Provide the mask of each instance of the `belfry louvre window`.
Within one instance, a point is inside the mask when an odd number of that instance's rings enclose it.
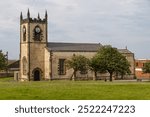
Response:
[[[59,59],[58,68],[58,74],[61,75],[65,75],[66,73],[65,60],[66,59]]]

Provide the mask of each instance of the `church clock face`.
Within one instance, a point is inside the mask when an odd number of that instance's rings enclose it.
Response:
[[[42,31],[40,27],[38,26],[37,25],[34,29],[33,34],[34,32],[33,36],[35,36],[32,38],[36,41],[41,41],[42,39]]]
[[[40,31],[41,31],[39,27],[36,27],[35,30],[36,33],[40,33]]]

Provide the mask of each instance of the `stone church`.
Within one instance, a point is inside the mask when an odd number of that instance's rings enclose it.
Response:
[[[98,43],[66,43],[48,42],[48,16],[46,11],[45,14],[45,18],[43,19],[40,18],[39,14],[37,18],[32,18],[31,19],[29,9],[27,13],[27,18],[23,18],[23,16],[21,12],[20,19],[20,67],[19,80],[24,81],[31,81],[29,80],[36,81],[44,80],[63,79],[69,79],[72,77],[73,71],[72,69],[67,69],[65,65],[65,61],[70,58],[74,55],[83,55],[88,58],[92,58],[96,53],[98,49],[104,46]],[[126,77],[133,78],[135,73],[134,66],[134,54],[131,52],[126,48],[127,49],[118,49],[119,52],[126,56],[131,65],[130,69],[132,74]],[[80,77],[93,78],[94,74],[92,71],[88,71],[88,73],[77,73],[77,77]],[[98,74],[102,76],[104,75],[102,74]]]

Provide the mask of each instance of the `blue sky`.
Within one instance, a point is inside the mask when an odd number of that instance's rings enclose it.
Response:
[[[141,58],[150,59],[150,0],[11,0],[7,1],[5,0],[1,0],[0,3],[0,47],[4,52],[8,51],[10,59],[19,59],[19,38],[20,31],[19,23],[20,12],[22,11],[25,18],[28,7],[32,17],[37,17],[38,11],[40,14],[43,18],[46,8],[48,12],[48,40],[55,42],[73,42],[100,43],[104,45],[111,45],[118,48],[124,48],[126,47],[135,54],[135,58]]]

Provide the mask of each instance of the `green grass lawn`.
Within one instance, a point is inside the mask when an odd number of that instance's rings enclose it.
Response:
[[[65,81],[67,80],[61,81],[50,81],[30,82],[16,82],[11,79],[13,78],[0,78],[0,99],[2,100],[6,99],[7,100],[21,100],[49,100],[91,100],[144,100],[150,100],[150,82],[120,82],[114,81],[114,82],[94,81]]]

